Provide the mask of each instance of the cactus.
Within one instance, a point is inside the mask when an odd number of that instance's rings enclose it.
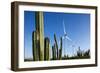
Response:
[[[46,37],[44,41],[44,60],[49,60],[49,50],[50,46],[49,48],[50,42],[48,37]]]
[[[56,52],[55,43],[52,47],[52,59],[55,60],[56,60]]]
[[[49,48],[50,44],[50,41],[48,37],[47,36],[44,40],[44,25],[43,16],[43,12],[35,12],[35,16],[36,22],[35,20],[36,27],[36,31],[33,31],[32,36],[32,41],[33,55],[33,59],[34,61],[38,61],[39,60],[40,61],[47,60],[51,59],[49,57],[49,52],[50,46]],[[57,41],[56,34],[54,34],[54,45],[52,47],[52,54],[53,60],[63,59],[62,58],[62,36],[60,39],[60,49],[58,49],[58,45]]]
[[[63,59],[62,58],[62,36],[60,39],[60,44],[59,55],[59,60]]]
[[[39,60],[42,61],[44,60],[44,23],[43,16],[43,12],[35,12],[35,17],[36,21],[35,22],[36,26],[36,30],[37,34],[36,33],[37,37],[37,46],[39,51],[38,55],[39,53]]]
[[[62,58],[62,36],[60,39],[60,49],[58,49],[57,38],[56,40],[56,35],[54,33],[54,42],[55,40],[54,46],[52,46],[53,58],[53,60],[58,59],[56,60],[61,60]]]
[[[52,46],[52,59],[53,61],[55,56],[54,51],[54,46]]]
[[[36,46],[36,42],[37,44],[36,39],[36,33],[37,32],[33,31],[32,36],[32,45],[33,55],[33,59],[34,61],[38,61],[39,59],[38,50]]]
[[[59,59],[59,54],[57,41],[56,36],[56,34],[54,34],[54,38],[56,51],[57,55],[57,59]]]
[[[77,56],[80,57],[82,56],[82,52],[80,48],[80,46],[78,47]]]

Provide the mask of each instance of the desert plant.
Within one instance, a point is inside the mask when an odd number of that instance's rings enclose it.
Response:
[[[55,60],[56,60],[56,52],[55,43],[52,47],[52,59]]]
[[[32,45],[33,55],[33,59],[34,61],[38,61],[39,59],[38,50],[36,44],[37,42],[36,37],[36,33],[37,32],[33,31],[32,36]]]
[[[57,59],[59,59],[59,54],[57,41],[56,34],[54,34],[54,38],[56,51],[57,55]]]
[[[82,56],[82,52],[80,48],[81,47],[78,47],[77,56],[80,57]]]
[[[56,34],[54,34],[54,45],[52,47],[52,54],[53,60],[57,59],[55,60],[61,60],[62,58],[62,36],[60,39],[60,48],[58,50],[58,45],[57,41]]]
[[[83,55],[87,57],[90,57],[90,50],[86,50],[88,51],[85,51]]]
[[[49,49],[50,41],[48,37],[45,37],[44,42],[44,60],[49,60]]]
[[[59,54],[59,58],[61,61],[62,57],[62,36],[60,39],[60,45]]]
[[[36,10],[35,15],[35,20],[36,28],[37,42],[37,47],[39,54],[38,52],[39,56],[39,60],[42,61],[44,60],[44,21],[43,12],[39,11],[38,13]]]

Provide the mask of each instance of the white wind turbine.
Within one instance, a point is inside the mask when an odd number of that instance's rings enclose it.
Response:
[[[73,53],[75,54],[76,49],[74,48],[77,47],[76,44],[78,42],[73,42],[72,39],[71,40],[69,36],[68,38],[68,34],[66,32],[64,20],[63,21],[63,28],[64,34],[62,38],[64,41],[64,57],[66,54],[66,49],[65,44],[66,46],[66,40],[68,40],[72,43],[71,47],[73,48]]]
[[[64,57],[66,54],[66,48],[65,50],[66,46],[65,48],[66,42],[65,44],[66,40],[72,41],[67,35],[65,27],[65,24],[63,20],[63,26],[64,34],[62,38],[64,41]]]

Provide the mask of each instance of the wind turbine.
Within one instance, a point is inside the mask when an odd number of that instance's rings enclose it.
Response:
[[[65,27],[64,19],[63,21],[63,26],[64,34],[62,38],[64,41],[64,56],[66,56],[66,51],[65,47],[66,43],[65,45],[66,40],[72,41],[67,35]]]
[[[63,39],[69,39],[67,40],[72,41],[67,35],[65,27],[65,24],[63,20],[63,26],[64,34]]]

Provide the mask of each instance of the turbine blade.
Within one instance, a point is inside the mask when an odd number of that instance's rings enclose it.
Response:
[[[63,19],[63,24],[64,34],[66,34],[65,25],[64,21]]]
[[[72,41],[67,35],[66,38],[67,39],[70,41]]]

